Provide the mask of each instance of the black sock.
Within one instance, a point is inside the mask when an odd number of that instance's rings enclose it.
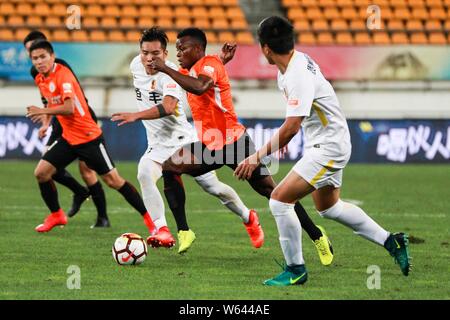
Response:
[[[296,202],[294,208],[298,218],[300,221],[303,230],[305,230],[310,238],[314,241],[319,239],[322,235],[322,233],[320,230],[314,223],[310,218],[305,210],[302,205],[298,202]]]
[[[181,178],[181,176],[169,171],[163,171],[164,187],[164,193],[168,202],[168,204],[174,216],[177,226],[178,231],[185,231],[190,230],[186,219],[185,206],[185,201],[186,199],[184,187]]]
[[[126,181],[124,185],[119,189],[118,190],[124,197],[129,204],[134,208],[142,215],[144,215],[147,211],[141,196],[134,186],[127,181]]]
[[[39,187],[41,192],[41,195],[44,201],[51,212],[57,212],[60,208],[60,207],[58,199],[58,195],[56,187],[52,179],[50,181],[39,183]]]
[[[96,206],[97,212],[99,218],[106,218],[107,220],[106,203],[105,194],[101,183],[99,181],[92,186],[88,186],[89,191],[95,206]]]
[[[66,187],[70,189],[74,194],[83,195],[87,194],[88,192],[87,188],[81,185],[67,170],[63,169],[61,169],[56,172],[52,177],[53,180]]]

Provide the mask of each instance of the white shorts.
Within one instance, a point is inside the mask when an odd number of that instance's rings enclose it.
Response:
[[[300,160],[294,165],[293,170],[311,185],[316,189],[319,189],[326,186],[332,186],[336,188],[340,188],[342,184],[343,172],[343,167],[339,166],[338,168],[334,167],[335,163],[333,160],[326,161],[324,166],[313,158],[310,154],[306,152]]]
[[[156,162],[161,164],[163,163],[169,158],[179,149],[184,145],[180,145],[178,146],[171,147],[161,146],[149,146],[144,155],[142,155]]]

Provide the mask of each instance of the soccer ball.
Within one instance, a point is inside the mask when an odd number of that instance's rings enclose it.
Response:
[[[116,262],[120,265],[138,265],[144,262],[147,255],[147,245],[144,239],[140,235],[133,233],[125,233],[117,238],[112,247],[112,255]]]

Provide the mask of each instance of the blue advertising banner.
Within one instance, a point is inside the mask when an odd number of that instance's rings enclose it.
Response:
[[[450,163],[450,120],[349,120],[353,148],[351,162],[358,163]],[[0,159],[39,159],[51,132],[42,140],[38,138],[38,126],[25,117],[0,117]],[[119,127],[108,119],[101,119],[100,124],[103,130],[109,152],[114,160],[138,160],[145,151],[147,144],[144,127],[140,122]],[[284,120],[245,119],[241,119],[257,147],[263,146],[278,129]],[[292,140],[284,157],[281,161],[296,161],[302,156],[304,143],[301,131]]]

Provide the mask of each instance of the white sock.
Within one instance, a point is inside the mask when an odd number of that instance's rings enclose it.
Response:
[[[302,242],[301,235],[302,231],[301,226],[294,209],[294,204],[283,203],[270,198],[269,205],[276,222],[279,234],[279,239],[286,262],[288,266],[299,265],[304,264],[304,261],[302,251]]]
[[[323,217],[337,221],[353,230],[357,234],[365,238],[383,246],[390,233],[382,228],[361,209],[355,205],[343,201],[339,199],[337,203],[329,209],[319,212],[319,214]]]
[[[144,203],[158,231],[162,226],[167,226],[164,203],[163,199],[157,187],[156,183],[162,175],[162,170],[161,165],[148,158],[142,157],[138,166],[138,175],[137,177],[139,181],[143,197]]]
[[[230,210],[237,215],[242,219],[244,223],[248,223],[249,217],[249,210],[244,204],[234,189],[220,181],[214,171],[212,171],[200,176],[195,177],[195,181],[208,193],[218,198],[221,202],[224,205]]]

